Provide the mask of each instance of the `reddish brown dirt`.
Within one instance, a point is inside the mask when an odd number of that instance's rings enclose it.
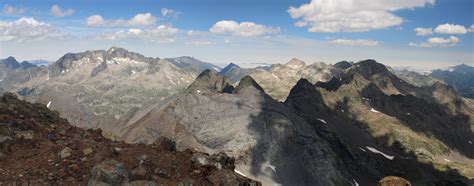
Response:
[[[112,141],[103,137],[100,130],[85,130],[71,126],[66,120],[60,118],[57,112],[52,112],[43,105],[33,104],[18,100],[12,95],[5,95],[0,98],[0,135],[10,136],[13,140],[3,151],[0,147],[0,184],[25,183],[42,184],[46,183],[86,185],[91,175],[92,168],[107,159],[113,158],[123,164],[129,175],[130,181],[139,180],[150,180],[160,184],[173,185],[181,183],[191,183],[195,185],[212,185],[222,183],[257,184],[257,183],[233,173],[233,165],[220,169],[210,165],[204,166],[195,164],[191,158],[195,152],[188,150],[182,152],[174,150],[174,143],[163,138],[151,145],[137,144],[128,144],[116,141]],[[72,148],[71,156],[62,159],[59,152],[66,147]],[[21,131],[33,131],[33,139],[26,139],[18,135]],[[89,148],[93,151],[86,155],[83,151]]]

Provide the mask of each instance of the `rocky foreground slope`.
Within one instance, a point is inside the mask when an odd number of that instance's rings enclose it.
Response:
[[[158,185],[162,184],[169,185],[259,185],[259,183],[246,178],[234,172],[234,159],[222,154],[210,155],[189,150],[177,151],[173,142],[165,138],[159,138],[150,145],[138,144],[129,145],[122,142],[108,140],[102,136],[100,130],[85,130],[69,125],[65,119],[60,118],[57,112],[50,111],[45,105],[33,104],[18,100],[15,95],[7,93],[0,97],[0,185],[24,184],[43,185],[55,184],[64,185],[105,185]]]

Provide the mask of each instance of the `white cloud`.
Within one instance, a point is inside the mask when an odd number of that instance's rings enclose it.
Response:
[[[143,26],[148,26],[156,24],[157,18],[150,13],[142,13],[136,15],[132,18],[129,20],[120,19],[108,20],[104,19],[101,15],[95,15],[91,16],[86,19],[86,25],[90,27],[96,27],[100,26],[107,27],[122,27]]]
[[[60,32],[55,28],[51,25],[46,23],[37,21],[34,18],[22,17],[17,20],[10,22],[6,22],[0,21],[0,41],[12,41],[23,42],[33,40],[38,40],[48,38],[62,38],[67,36],[67,34]]]
[[[444,34],[466,34],[469,30],[464,27],[465,26],[459,25],[451,24],[445,23],[447,24],[438,25],[435,29],[434,31],[437,33]]]
[[[355,40],[345,39],[338,39],[330,41],[330,43],[335,45],[350,46],[368,46],[372,47],[377,46],[382,42],[373,40],[359,39]]]
[[[56,17],[62,17],[66,16],[71,15],[76,11],[72,9],[68,9],[62,10],[62,8],[57,5],[53,5],[50,10],[50,14]]]
[[[271,34],[279,33],[279,28],[275,28],[263,25],[257,24],[253,22],[243,22],[239,23],[235,21],[231,20],[222,20],[217,22],[210,28],[210,32],[217,34],[227,34],[240,37],[254,37],[266,35]]]
[[[415,29],[416,35],[420,36],[424,36],[433,34],[433,29],[431,28],[423,28],[419,27]]]
[[[109,40],[136,39],[141,39],[149,41],[152,41],[160,43],[171,43],[175,42],[179,29],[173,27],[168,25],[160,25],[156,27],[149,29],[144,29],[132,28],[127,30],[120,30],[115,32],[109,33],[105,33],[99,36],[98,35],[98,39]]]
[[[164,17],[168,17],[177,18],[180,13],[181,12],[179,12],[175,10],[166,8],[162,8],[161,11],[162,16]]]
[[[210,41],[188,41],[184,43],[187,45],[198,46],[208,46],[214,44]]]
[[[290,7],[287,11],[293,19],[300,19],[294,24],[299,27],[308,26],[308,32],[362,32],[371,30],[388,28],[394,26],[402,25],[404,19],[394,14],[395,11],[405,9],[412,9],[418,7],[423,7],[426,5],[434,5],[435,0],[403,0],[399,1],[393,0],[312,0],[310,3],[301,5],[300,7]]]
[[[2,14],[11,15],[15,15],[22,14],[26,12],[26,8],[17,8],[7,4],[5,4],[2,11],[4,13]]]
[[[138,14],[133,17],[129,22],[130,25],[145,25],[145,26],[154,24],[156,21],[156,17],[154,16],[150,13],[146,13],[142,14]]]
[[[461,41],[460,39],[454,36],[450,36],[449,38],[433,37],[428,39],[427,42],[421,43],[409,43],[409,46],[421,47],[425,48],[438,47],[445,48],[454,46]]]
[[[89,16],[86,20],[86,25],[90,27],[93,27],[102,25],[106,22],[105,21],[102,16],[98,15],[92,15],[94,16]]]

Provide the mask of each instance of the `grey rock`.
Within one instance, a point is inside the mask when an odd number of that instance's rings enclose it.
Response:
[[[72,154],[72,149],[68,147],[66,147],[62,149],[59,154],[61,158],[65,159],[66,158],[70,157]]]
[[[88,182],[88,186],[105,185],[118,185],[127,184],[129,183],[129,179],[128,174],[123,165],[119,162],[113,159],[109,159],[102,162],[98,165],[93,168],[91,172],[91,177]]]
[[[9,151],[8,150],[8,148],[11,143],[13,140],[12,138],[8,136],[0,135],[0,147],[3,152]]]
[[[28,130],[26,131],[20,131],[16,132],[15,137],[16,138],[20,138],[28,140],[30,140],[34,139],[35,134],[33,130]]]

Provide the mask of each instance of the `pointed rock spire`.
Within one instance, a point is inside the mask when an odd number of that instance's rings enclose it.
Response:
[[[217,74],[211,70],[207,69],[201,73],[191,85],[187,88],[187,92],[192,93],[212,94],[213,93],[232,93],[234,89],[234,88],[226,77]]]
[[[250,76],[247,75],[240,80],[238,85],[235,90],[237,93],[241,92],[249,87],[251,87],[262,92],[264,92],[263,88]]]

